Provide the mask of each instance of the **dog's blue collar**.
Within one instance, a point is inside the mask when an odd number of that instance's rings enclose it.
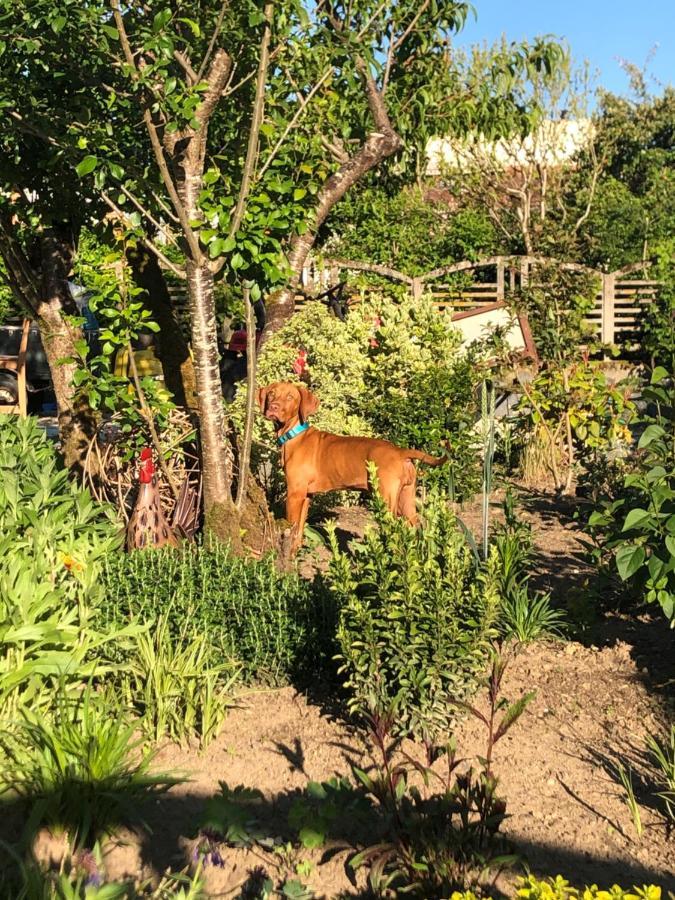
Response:
[[[277,438],[278,444],[281,446],[308,429],[310,427],[308,422],[298,424]]]

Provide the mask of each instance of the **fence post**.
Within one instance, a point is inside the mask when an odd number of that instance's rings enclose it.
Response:
[[[614,304],[615,282],[615,274],[602,274],[602,303],[601,326],[601,343],[610,344],[614,343],[615,333],[614,324]]]
[[[525,257],[521,258],[520,265],[520,282],[521,288],[526,287],[529,281],[529,259]]]
[[[499,302],[505,300],[505,271],[504,260],[500,258],[497,264],[497,301]]]

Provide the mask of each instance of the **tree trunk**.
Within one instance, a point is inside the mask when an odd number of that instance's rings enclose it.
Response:
[[[165,383],[178,405],[193,409],[197,406],[195,372],[188,345],[176,319],[165,279],[156,256],[141,245],[126,253],[137,284],[146,291],[145,303],[160,329],[158,353],[162,366]]]
[[[237,512],[232,498],[232,458],[226,444],[226,431],[217,337],[213,276],[206,261],[198,265],[189,257],[186,262],[188,292],[190,304],[192,340],[198,404],[206,528],[220,540],[229,541],[236,547],[240,541]]]
[[[73,248],[69,241],[54,228],[43,234],[41,238],[41,254],[42,276],[36,310],[36,316],[53,383],[57,406],[58,421],[63,455],[67,466],[77,471],[82,470],[88,447],[96,432],[96,416],[86,403],[76,398],[74,375],[79,367],[77,362],[64,362],[63,360],[76,357],[75,344],[84,337],[81,328],[72,325],[67,321],[66,314],[77,315],[77,310],[70,298],[67,286],[67,278],[72,258]]]

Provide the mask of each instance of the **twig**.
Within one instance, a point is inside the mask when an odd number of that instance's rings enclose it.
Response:
[[[266,81],[269,64],[269,45],[271,37],[271,23],[273,7],[271,0],[267,0],[264,7],[264,23],[260,46],[259,64],[257,73],[254,103],[246,156],[240,185],[239,194],[230,225],[228,234],[230,238],[236,234],[244,215],[248,195],[258,152],[260,128],[263,119],[265,96]]]
[[[161,262],[180,279],[185,280],[187,275],[184,270],[176,265],[168,259],[149,237],[144,235],[139,238],[146,247],[156,255]],[[104,201],[123,222],[128,223],[128,216],[114,202],[105,191],[101,191],[101,196]]]
[[[333,73],[333,68],[331,65],[322,75],[309,92],[306,97],[301,97],[300,104],[295,113],[274,146],[270,154],[257,175],[257,179],[260,180],[271,164],[290,132],[295,126],[308,105],[310,101],[329,76]]]
[[[239,479],[235,504],[240,511],[245,497],[250,458],[255,412],[256,361],[256,326],[254,310],[250,298],[250,282],[245,282],[243,286],[247,335],[247,396],[246,413],[242,448],[239,463]]]

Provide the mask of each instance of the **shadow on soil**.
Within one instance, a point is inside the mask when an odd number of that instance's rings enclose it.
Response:
[[[558,845],[554,833],[549,843],[518,841],[514,848],[524,863],[515,873],[524,872],[524,866],[541,877],[561,874],[574,885],[581,887],[592,883],[608,888],[617,882],[626,888],[636,885],[656,884],[666,891],[675,891],[675,877],[668,872],[626,859],[620,860],[581,854]],[[159,876],[169,868],[176,872],[189,864],[199,821],[208,797],[187,793],[172,793],[139,808],[139,816],[150,830],[139,829],[138,836],[144,877]],[[341,820],[336,821],[331,833],[331,841],[314,873],[320,881],[320,864],[339,855],[347,878],[355,884],[350,874],[349,860],[354,850],[344,850],[345,845],[352,847],[375,843],[382,838],[383,827],[375,811],[367,822],[349,815],[348,811]],[[5,801],[1,806],[2,822],[0,829],[0,896],[9,897],[8,888],[17,884],[12,875],[16,859],[11,857],[6,845],[18,847],[22,828],[27,824],[20,807]],[[289,810],[301,791],[295,790],[257,801],[250,808],[262,831],[284,842],[297,837],[287,825]],[[227,895],[233,897],[255,897],[254,888],[264,877],[263,872],[279,879],[278,863],[270,852],[268,864],[263,855],[258,856],[247,873],[241,872],[237,890],[228,889]],[[304,754],[302,746],[293,748],[280,747],[278,751],[295,764],[300,764]],[[370,893],[355,888],[337,896],[371,898]],[[24,846],[30,846],[34,835],[24,835]],[[223,853],[226,873],[228,866],[227,850]],[[493,888],[492,897],[505,896]]]

